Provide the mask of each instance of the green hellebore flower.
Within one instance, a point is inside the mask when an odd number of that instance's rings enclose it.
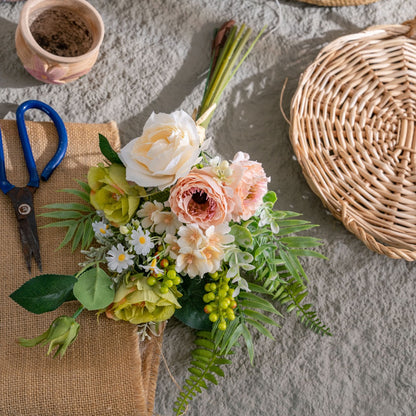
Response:
[[[54,355],[54,359],[59,353],[62,358],[67,349],[75,340],[79,330],[80,324],[76,322],[73,317],[66,316],[62,316],[55,319],[47,331],[37,337],[30,339],[19,338],[18,343],[25,347],[33,347],[37,345],[43,346],[49,343],[47,355],[49,355],[56,346],[58,347]]]
[[[116,292],[114,301],[106,310],[106,316],[117,321],[122,320],[135,324],[140,324],[148,322],[160,322],[168,319],[174,314],[174,310],[181,307],[177,300],[177,296],[180,296],[179,291],[176,296],[170,289],[166,294],[160,292],[160,283],[150,287],[146,282],[146,278],[142,275],[138,275],[134,277],[141,276],[132,284],[127,285],[123,282]]]
[[[113,164],[108,167],[101,165],[90,168],[88,174],[88,183],[91,189],[90,201],[94,208],[102,211],[107,219],[115,226],[120,226],[125,224],[129,221],[136,211],[139,205],[140,197],[146,195],[145,190],[137,185],[128,183],[126,179],[126,170],[124,166],[119,164]]]

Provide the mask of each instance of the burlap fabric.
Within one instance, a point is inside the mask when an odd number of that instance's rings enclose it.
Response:
[[[15,343],[18,337],[34,337],[45,331],[55,317],[63,314],[72,315],[79,305],[75,302],[68,303],[56,311],[41,315],[31,314],[13,302],[8,296],[30,277],[23,258],[17,226],[10,200],[0,192],[1,255],[0,263],[0,416],[23,416],[117,416],[152,415],[162,337],[156,337],[144,344],[138,344],[135,326],[128,323],[111,321],[102,316],[99,321],[93,312],[83,312],[79,318],[81,327],[78,338],[62,359],[46,357],[46,347],[24,348]],[[102,159],[98,145],[98,133],[105,135],[115,148],[120,145],[116,123],[112,123],[91,125],[67,123],[68,139],[68,151],[64,160],[47,182],[42,182],[34,197],[35,209],[38,215],[45,204],[74,200],[73,196],[57,191],[65,187],[77,188],[75,178],[84,180],[89,166],[94,165]],[[71,253],[70,247],[55,251],[66,232],[64,228],[39,229],[40,246],[44,273],[72,274],[79,270],[77,265],[83,258],[80,253]],[[15,121],[0,120],[4,146],[8,179],[16,186],[25,186],[28,178]],[[28,131],[39,173],[55,152],[57,144],[57,133],[52,123],[27,122]],[[50,220],[39,217],[38,226],[45,224]],[[32,276],[39,273],[33,261]]]

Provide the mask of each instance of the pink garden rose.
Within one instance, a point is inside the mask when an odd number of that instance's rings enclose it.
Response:
[[[235,156],[230,166],[233,172],[230,185],[233,192],[234,208],[232,212],[232,218],[234,221],[247,220],[254,215],[256,211],[262,203],[263,197],[267,192],[267,183],[271,180],[266,175],[261,164],[255,161],[250,161],[248,153],[238,152]]]
[[[226,187],[223,186],[213,175],[212,170],[208,168],[199,169],[193,168],[187,176],[180,178],[176,184],[171,190],[169,201],[171,209],[178,217],[180,222],[198,224],[201,228],[205,229],[213,225],[218,225],[230,220],[233,207],[233,200]]]

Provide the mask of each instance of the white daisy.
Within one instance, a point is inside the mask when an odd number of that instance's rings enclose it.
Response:
[[[108,252],[106,256],[106,259],[108,263],[108,268],[113,271],[120,273],[125,270],[134,263],[133,260],[134,256],[129,254],[125,249],[123,245],[119,243],[117,246],[113,246]]]
[[[92,223],[92,227],[95,234],[96,238],[103,237],[110,237],[114,234],[110,228],[109,224],[108,224],[103,221],[96,221]]]
[[[129,242],[133,247],[136,253],[137,254],[146,256],[151,250],[154,246],[154,244],[151,240],[150,234],[148,230],[144,231],[140,226],[137,230],[133,230],[130,237]]]

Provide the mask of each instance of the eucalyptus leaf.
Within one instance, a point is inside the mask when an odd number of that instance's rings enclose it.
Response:
[[[89,269],[81,274],[74,286],[73,290],[75,296],[86,309],[91,310],[98,310],[106,307],[114,300],[115,291],[112,285],[112,281],[105,271],[97,266]]]
[[[73,287],[76,282],[76,277],[68,275],[44,274],[35,277],[27,281],[18,289],[10,295],[11,299],[12,299],[21,306],[32,313],[39,314],[55,310],[63,303],[67,301],[75,300],[73,293]]]
[[[242,247],[247,248],[251,248],[253,244],[253,239],[251,234],[249,230],[245,227],[235,224],[231,227],[231,229],[230,233],[234,236],[235,240],[235,243]]]

